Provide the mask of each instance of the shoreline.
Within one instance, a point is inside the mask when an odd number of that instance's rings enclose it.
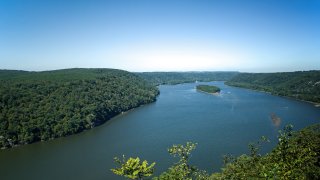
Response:
[[[101,126],[109,122],[113,119],[119,116],[125,115],[130,112],[135,110],[136,109],[144,106],[147,105],[154,103],[158,100],[156,98],[154,101],[147,103],[138,105],[138,106],[130,108],[130,109],[124,111],[118,112],[120,113],[115,114],[108,119],[90,128],[82,129],[84,130],[74,133],[63,136],[51,138],[47,140],[40,140],[29,143],[19,144],[13,144],[12,146],[8,147],[0,147],[0,151],[4,150],[17,149],[15,148],[25,147],[23,146],[34,144],[43,142],[47,142],[62,138],[68,138],[66,137],[77,135],[82,133],[93,129]],[[156,97],[157,97],[160,95],[158,94]]]
[[[211,93],[197,89],[195,90],[198,91],[202,93],[210,94],[211,95],[216,95],[214,96],[219,95],[220,95],[220,92]]]
[[[234,86],[226,84],[225,85],[238,88],[250,90],[258,92],[260,92],[268,94],[275,96],[286,98],[293,100],[304,102],[309,103],[313,105],[318,108],[320,108],[320,103],[309,101],[305,100],[292,97],[288,96],[277,95],[267,91],[254,89],[237,86]]]

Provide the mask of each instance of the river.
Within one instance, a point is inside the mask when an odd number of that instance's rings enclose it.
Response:
[[[117,116],[100,126],[82,133],[46,142],[41,142],[0,151],[0,180],[7,180],[29,179],[36,180],[54,180],[58,179],[93,180],[120,179],[109,170],[115,166],[112,157],[125,155],[134,157],[138,156],[151,162],[156,161],[156,174],[164,170],[178,159],[171,158],[166,149],[173,144],[182,144],[188,141],[197,142],[197,148],[192,154],[191,163],[210,172],[218,171],[222,164],[222,155],[227,154],[239,155],[248,152],[247,146],[249,142],[255,142],[262,136],[267,136],[272,142],[263,146],[262,153],[268,152],[275,146],[277,139],[277,133],[285,124],[293,124],[296,131],[308,125],[320,122],[320,109],[309,103],[303,102],[255,91],[227,86],[222,82],[211,82],[207,83],[190,83],[175,85],[160,85],[160,94],[155,103],[143,106]],[[199,84],[206,84],[218,86],[222,89],[220,95],[213,95],[197,92],[194,87]],[[276,118],[277,122],[272,121]]]

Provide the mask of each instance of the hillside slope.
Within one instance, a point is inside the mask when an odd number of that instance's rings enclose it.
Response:
[[[246,88],[263,91],[269,92],[275,95],[286,96],[291,97],[302,100],[309,101],[317,103],[320,103],[320,71],[301,71],[297,72],[272,73],[241,73],[226,82],[227,85]]]
[[[0,70],[0,147],[11,147],[20,144],[26,144],[42,140],[46,140],[69,135],[94,127],[104,122],[114,116],[122,112],[156,100],[156,97],[159,93],[158,89],[134,74],[124,71],[112,69],[67,69],[52,71],[36,72]]]

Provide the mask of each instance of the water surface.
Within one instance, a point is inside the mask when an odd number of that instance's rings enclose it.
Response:
[[[130,111],[114,118],[101,126],[79,134],[46,142],[42,142],[0,151],[0,180],[30,179],[35,180],[75,179],[80,180],[95,179],[99,180],[106,179],[120,179],[109,170],[114,166],[113,157],[124,155],[146,159],[150,162],[156,161],[156,173],[163,171],[175,160],[167,152],[167,148],[173,144],[184,143],[188,141],[198,142],[198,145],[191,158],[193,164],[208,171],[219,170],[222,163],[222,155],[229,154],[239,155],[248,152],[247,143],[256,141],[263,135],[268,137],[272,142],[264,146],[263,152],[267,152],[275,145],[278,130],[286,124],[293,124],[295,130],[300,129],[308,125],[320,122],[320,109],[308,103],[254,91],[226,86],[221,82],[212,82],[208,83],[193,83],[174,85],[164,85],[159,87],[161,93],[156,102]],[[194,89],[197,84],[211,84],[221,88],[221,95],[214,95],[198,92]],[[277,127],[271,117],[278,117],[281,121]]]

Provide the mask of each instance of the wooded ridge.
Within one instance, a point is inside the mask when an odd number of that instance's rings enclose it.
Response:
[[[120,70],[110,69],[66,69],[61,70],[38,72],[17,71],[7,70],[0,70],[0,147],[4,148],[22,144],[26,144],[42,140],[46,140],[69,135],[97,126],[114,116],[122,112],[156,100],[156,97],[159,93],[158,89],[151,85],[135,74]]]
[[[320,71],[298,71],[296,72],[270,73],[241,73],[235,76],[226,82],[227,85],[258,90],[268,92],[275,95],[292,97],[301,100],[309,101],[317,103],[320,103]]]
[[[199,81],[203,82],[218,81],[226,81],[239,74],[239,72],[231,71],[216,71],[210,72],[202,71],[204,72],[198,71],[194,71],[196,72],[149,72],[135,73],[139,76],[143,78],[150,83],[154,85],[169,84],[173,85],[174,84],[187,83]]]

